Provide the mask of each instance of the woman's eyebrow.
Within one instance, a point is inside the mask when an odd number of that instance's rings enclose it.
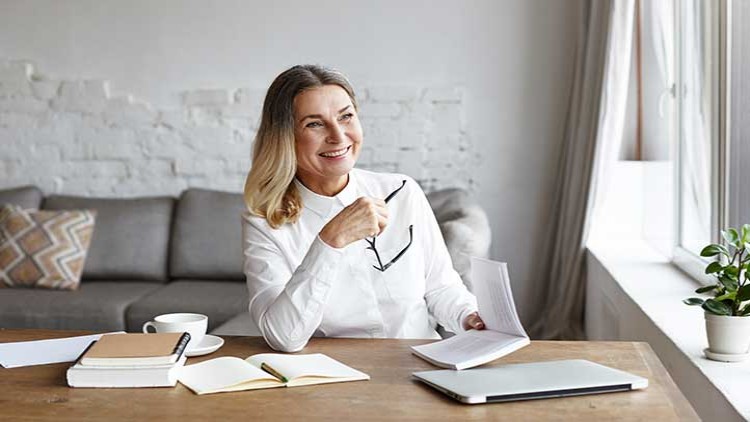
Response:
[[[322,115],[318,114],[312,114],[303,117],[298,121],[301,122],[305,120],[305,119],[314,118],[322,118]],[[351,107],[351,105],[348,105],[338,111],[338,115],[339,114],[345,111]]]

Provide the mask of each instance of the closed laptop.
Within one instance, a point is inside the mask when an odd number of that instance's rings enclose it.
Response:
[[[553,361],[506,365],[498,367],[474,369],[460,371],[450,370],[441,370],[417,372],[413,374],[416,379],[464,403],[483,403],[538,399],[634,390],[646,388],[649,384],[647,379],[616,369],[585,360],[561,360]]]

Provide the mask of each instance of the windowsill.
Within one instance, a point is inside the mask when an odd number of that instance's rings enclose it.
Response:
[[[747,391],[750,386],[750,360],[739,363],[725,363],[708,360],[703,355],[703,350],[707,345],[703,313],[701,309],[684,305],[681,300],[693,295],[698,284],[645,243],[634,242],[629,244],[608,245],[598,244],[589,246],[588,257],[587,329],[593,339],[641,340],[649,342],[679,387],[702,418],[709,420],[750,419],[750,403],[747,399]],[[605,319],[610,315],[613,323],[609,326],[596,319]]]

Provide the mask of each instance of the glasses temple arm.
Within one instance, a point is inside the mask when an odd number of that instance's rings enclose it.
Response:
[[[385,203],[387,203],[404,187],[406,183],[406,180],[402,180],[402,182],[401,186],[388,195],[384,200]]]

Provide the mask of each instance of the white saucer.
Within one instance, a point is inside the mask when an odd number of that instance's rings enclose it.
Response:
[[[206,334],[200,344],[194,347],[188,349],[185,353],[187,357],[191,357],[200,356],[211,353],[217,350],[224,344],[224,340],[220,337],[212,335]]]
[[[743,361],[749,357],[750,357],[750,353],[740,354],[724,354],[712,352],[707,348],[704,351],[705,356],[709,359],[717,361],[728,362],[739,362]]]

